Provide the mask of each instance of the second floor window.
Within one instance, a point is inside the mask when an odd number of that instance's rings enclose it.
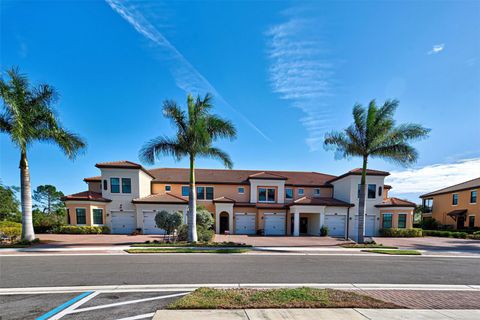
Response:
[[[182,196],[187,197],[189,196],[189,186],[182,186],[181,190],[182,194]]]
[[[122,193],[131,193],[131,179],[129,178],[122,178]]]
[[[118,178],[110,178],[110,183],[111,193],[120,193],[120,179]]]
[[[370,199],[375,199],[376,191],[376,184],[369,184],[368,183],[366,192],[367,194],[367,198]],[[358,185],[357,193],[357,197],[360,198],[361,184]]]
[[[213,200],[214,196],[214,188],[212,187],[197,187],[197,199],[200,200]]]
[[[379,197],[382,196],[382,188],[383,187],[379,186],[378,191],[378,195]]]
[[[105,180],[107,179],[103,180],[103,190],[107,190],[108,189],[107,180]]]
[[[258,188],[258,201],[261,202],[275,202],[275,188]]]
[[[304,194],[304,189],[303,188],[299,188],[298,190],[298,194],[299,196],[303,196]]]
[[[165,191],[167,192],[171,191],[171,186],[170,185],[166,185],[165,187]]]
[[[320,196],[320,188],[315,188],[314,191],[314,196]]]
[[[285,191],[285,198],[288,200],[293,199],[293,189],[291,188],[286,188]]]
[[[238,193],[240,194],[244,194],[245,192],[245,191],[244,187],[238,187]]]
[[[458,194],[453,194],[452,197],[452,205],[458,205]]]
[[[470,203],[476,203],[477,201],[477,191],[475,190],[476,191],[471,191],[470,196]]]

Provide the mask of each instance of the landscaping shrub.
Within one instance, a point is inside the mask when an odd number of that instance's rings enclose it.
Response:
[[[424,237],[425,236],[443,237],[458,238],[462,238],[464,239],[468,237],[468,233],[464,232],[449,231],[435,230],[423,230]]]
[[[322,225],[322,227],[320,229],[320,236],[326,236],[328,235],[328,231],[329,231],[327,226]]]
[[[383,228],[385,229],[380,229],[380,234],[385,237],[422,237],[422,229],[415,228],[409,229],[389,228]]]
[[[213,215],[208,210],[203,207],[198,207],[197,210],[196,219],[197,225],[201,226],[207,229],[211,229],[213,227],[214,221]]]
[[[156,226],[161,229],[165,230],[166,234],[169,235],[182,224],[182,218],[183,220],[182,214],[178,212],[172,213],[163,210],[159,212],[158,212],[155,217]]]
[[[201,242],[209,242],[213,239],[214,235],[214,231],[209,229],[207,229],[199,225],[197,225],[197,233],[198,241]],[[184,224],[183,223],[178,230],[178,241],[187,241],[188,237],[188,225]]]
[[[439,229],[440,225],[438,221],[433,218],[423,218],[420,223],[421,228],[425,230],[434,230]]]
[[[104,226],[62,226],[54,228],[54,233],[67,234],[103,234],[110,233],[110,229],[108,227]]]
[[[0,237],[4,240],[8,242],[14,242],[21,237],[22,229],[22,224],[20,223],[9,221],[0,221]]]
[[[0,229],[4,227],[16,227],[21,228],[22,226],[22,224],[17,222],[9,221],[0,221]]]

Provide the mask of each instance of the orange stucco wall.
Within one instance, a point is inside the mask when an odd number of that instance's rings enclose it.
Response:
[[[386,213],[391,213],[392,215],[392,228],[398,228],[398,215],[401,214],[406,214],[406,229],[414,227],[413,226],[413,209],[407,208],[405,209],[397,209],[393,210],[387,209],[380,209],[380,229],[383,225],[383,214]]]
[[[98,208],[103,209],[103,222],[105,225],[106,217],[106,206],[103,204],[98,204],[89,202],[81,203],[72,203],[66,202],[66,207],[68,211],[70,219],[70,224],[73,225],[77,225],[76,212],[76,208],[85,208],[86,210],[86,225],[92,225],[93,214],[92,210]]]
[[[468,216],[473,215],[475,216],[475,226],[480,228],[480,208],[479,189],[473,189],[469,190],[466,190],[444,194],[433,196],[433,200],[432,217],[440,223],[446,225],[451,225],[456,229],[456,221],[446,214],[455,210],[466,209],[467,211],[466,217],[465,226],[468,226]],[[472,190],[477,190],[477,202],[472,204],[470,202],[470,194]],[[453,194],[458,194],[458,205],[453,205],[452,200]]]

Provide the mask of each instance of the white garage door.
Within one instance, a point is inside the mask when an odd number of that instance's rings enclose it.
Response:
[[[286,221],[285,214],[265,214],[264,219],[264,232],[266,236],[275,235],[285,235],[285,227]]]
[[[346,217],[342,215],[325,215],[325,222],[324,220],[325,225],[328,229],[328,235],[330,236],[337,237],[341,237],[345,236],[345,229]]]
[[[236,214],[235,219],[235,234],[243,234],[252,235],[256,233],[255,226],[255,215],[249,215],[241,213],[240,214]]]
[[[365,236],[370,236],[368,237],[374,236],[376,235],[375,220],[375,215],[366,215],[365,220]],[[355,222],[354,226],[353,233],[356,237],[358,230],[358,222],[359,220],[357,215],[355,218]]]
[[[112,223],[111,233],[116,234],[130,234],[134,232],[136,228],[136,221],[135,212],[129,211],[111,211],[111,225]]]
[[[156,226],[155,217],[157,212],[151,211],[143,211],[143,234],[164,234],[165,232],[164,230],[159,228]]]

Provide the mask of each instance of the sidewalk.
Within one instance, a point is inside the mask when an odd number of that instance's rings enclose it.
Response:
[[[203,320],[282,320],[286,319],[293,320],[309,320],[313,319],[338,320],[394,320],[398,319],[407,320],[450,320],[454,319],[463,320],[475,320],[480,319],[480,310],[436,310],[414,309],[246,309],[244,310],[160,310],[155,313],[153,320],[161,320],[165,319],[174,320],[184,320],[188,319]]]

